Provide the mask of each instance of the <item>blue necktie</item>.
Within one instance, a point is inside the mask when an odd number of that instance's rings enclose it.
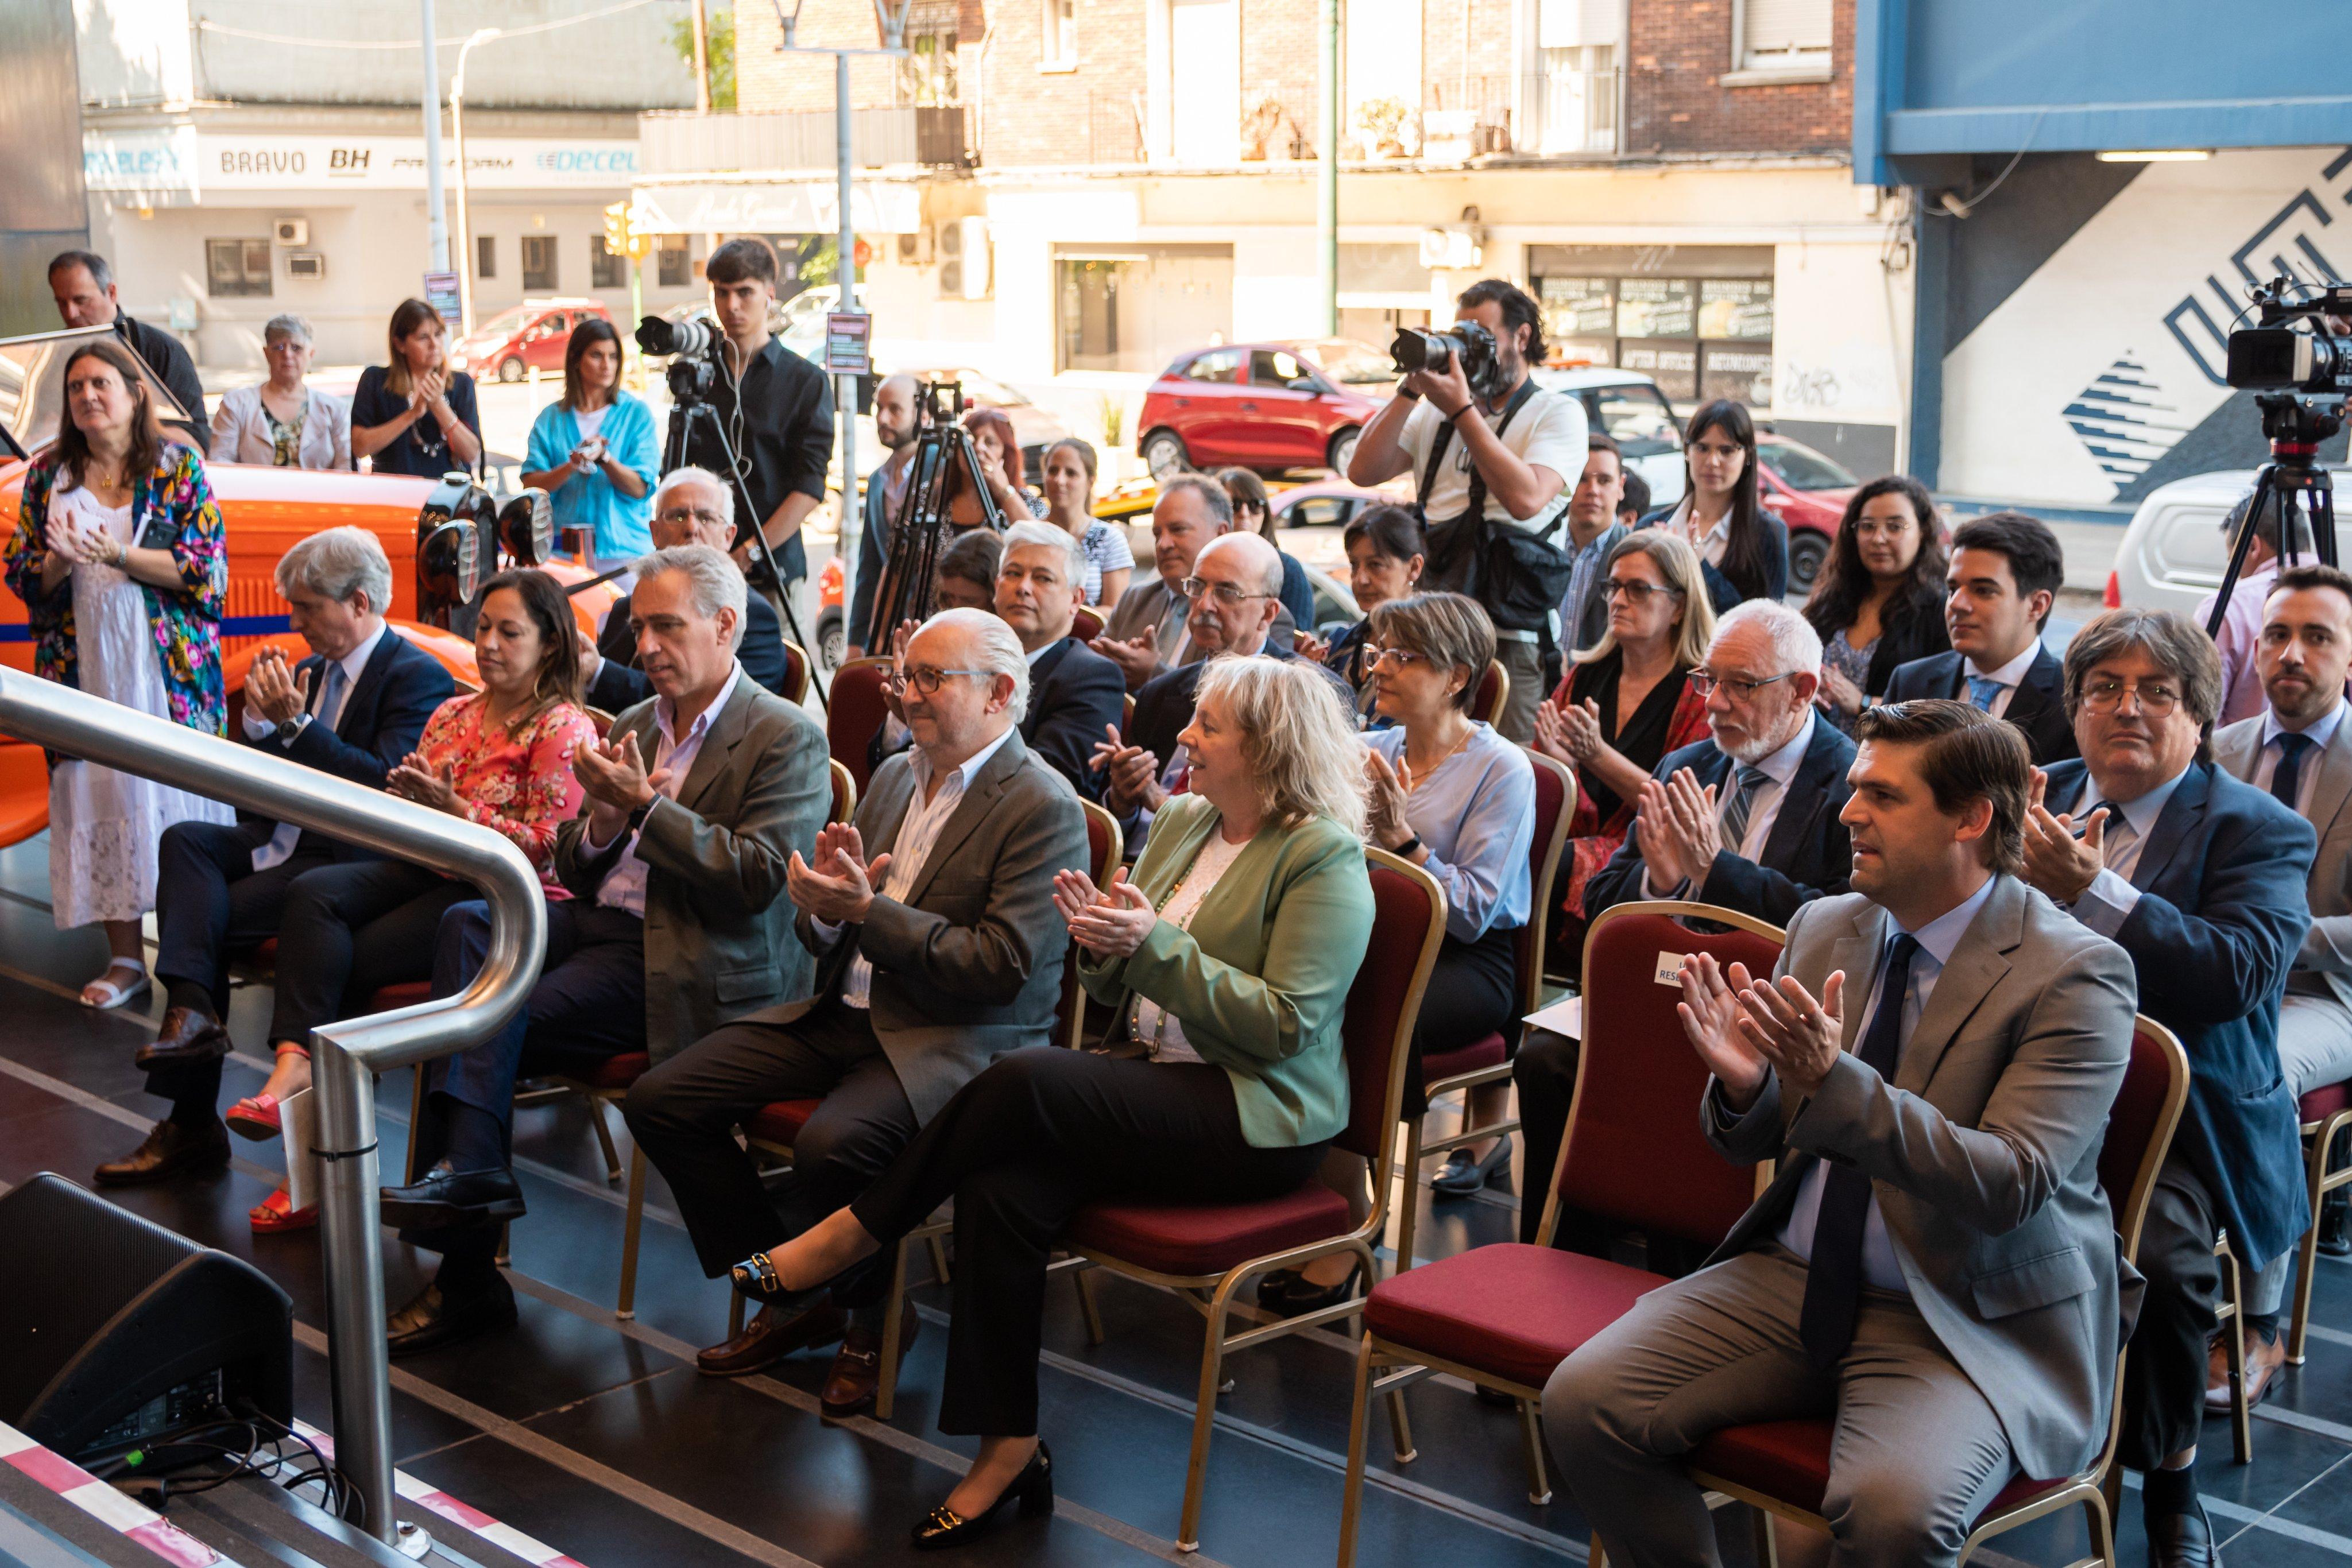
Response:
[[[1983,712],[1990,713],[1994,703],[2004,687],[2004,684],[1990,676],[1969,675],[1967,679],[1973,706]]]
[[[2304,758],[2314,747],[2314,743],[2305,734],[2282,733],[2277,739],[2280,755],[2270,786],[2272,795],[2291,810],[2297,810],[2301,770]]]
[[[1872,1194],[1870,1177],[1851,1166],[1830,1166],[1819,1206],[1800,1324],[1801,1341],[1815,1368],[1825,1371],[1834,1366],[1850,1346],[1858,1312],[1865,1224]],[[1899,933],[1892,942],[1876,1007],[1856,1054],[1884,1079],[1893,1080],[1899,1057],[1903,1018],[1913,961],[1921,947],[1912,936]]]

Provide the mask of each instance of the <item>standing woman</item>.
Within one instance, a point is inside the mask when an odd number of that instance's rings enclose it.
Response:
[[[362,370],[352,401],[351,444],[352,457],[372,459],[373,472],[404,474],[436,479],[453,469],[472,469],[482,454],[474,380],[465,372],[449,370],[446,359],[446,328],[437,311],[426,302],[410,298],[395,308],[389,324],[387,364]]]
[[[218,635],[228,577],[223,525],[198,455],[165,439],[139,366],[123,346],[107,339],[76,349],[65,365],[66,413],[55,447],[26,473],[18,527],[0,550],[0,570],[10,591],[26,602],[39,676],[211,735],[224,733],[226,707]],[[140,921],[153,906],[161,834],[176,822],[233,823],[233,810],[205,798],[79,759],[54,758],[50,775],[50,878],[54,919],[60,929],[103,922],[112,958],[106,971],[81,989],[84,1005],[115,1009],[148,988]]]
[[[1088,605],[1113,605],[1126,591],[1136,561],[1125,529],[1094,517],[1091,509],[1097,470],[1096,448],[1082,439],[1068,437],[1055,443],[1046,453],[1042,470],[1043,488],[1046,507],[1045,520],[1069,532],[1079,540],[1087,563],[1085,595]]]
[[[1687,683],[1688,673],[1703,662],[1716,625],[1696,555],[1677,533],[1647,528],[1629,535],[1611,552],[1601,586],[1608,604],[1608,630],[1595,646],[1576,655],[1569,676],[1537,712],[1535,748],[1576,769],[1579,787],[1557,895],[1568,920],[1556,922],[1567,949],[1580,953],[1585,883],[1616,852],[1630,829],[1642,786],[1665,754],[1708,737],[1705,700]]]
[[[1343,529],[1343,546],[1349,567],[1350,592],[1366,618],[1336,636],[1319,656],[1327,666],[1343,676],[1359,694],[1359,709],[1369,709],[1371,673],[1362,653],[1370,627],[1370,612],[1384,603],[1413,594],[1425,568],[1427,547],[1422,521],[1413,508],[1389,503],[1380,503],[1360,509]]]
[[[1943,613],[1948,558],[1933,501],[1925,486],[1907,476],[1886,476],[1857,487],[1845,507],[1828,562],[1803,612],[1823,642],[1823,666],[1815,705],[1840,729],[1850,734],[1863,709],[1884,694],[1893,670],[1901,664],[1948,651],[1949,638]]]
[[[1349,1081],[1341,1032],[1346,997],[1367,950],[1375,912],[1362,843],[1362,751],[1319,674],[1296,660],[1223,656],[1202,670],[1193,721],[1181,737],[1191,762],[1191,789],[1162,808],[1133,877],[1099,889],[1080,871],[1057,873],[1055,902],[1069,925],[1080,980],[1096,999],[1117,1006],[1134,1051],[1104,1055],[1045,1046],[1009,1052],[966,1085],[858,1199],[786,1244],[735,1268],[736,1290],[783,1311],[911,1229],[950,1197],[956,1199],[954,1315],[939,1419],[942,1431],[981,1438],[973,1468],[913,1531],[918,1548],[958,1546],[997,1521],[1010,1500],[1025,1515],[1053,1510],[1053,1460],[1037,1434],[1037,1371],[1047,1262],[1059,1233],[1085,1202],[1112,1195],[1190,1204],[1266,1201],[1300,1188],[1348,1121]]]
[[[264,349],[269,374],[262,384],[236,389],[223,396],[213,420],[209,454],[210,461],[326,470],[349,470],[352,465],[350,406],[343,399],[308,386],[306,378],[312,358],[312,329],[305,318],[295,313],[274,316],[264,328]]]
[[[1761,504],[1754,423],[1745,406],[1727,399],[1704,404],[1688,423],[1685,443],[1687,486],[1682,501],[1642,518],[1641,528],[1664,527],[1679,534],[1701,556],[1711,605],[1718,617],[1743,601],[1755,598],[1783,599],[1789,578],[1788,532],[1784,521]]]
[[[1314,593],[1302,562],[1279,548],[1270,497],[1259,475],[1249,469],[1234,465],[1219,471],[1215,477],[1229,497],[1234,512],[1234,532],[1256,533],[1276,548],[1282,562],[1283,581],[1279,598],[1296,628],[1311,632],[1316,624]]]
[[[590,319],[573,329],[566,347],[562,400],[541,411],[532,425],[520,484],[551,493],[554,525],[588,534],[594,569],[599,574],[624,566],[654,549],[648,524],[651,491],[658,472],[659,452],[653,417],[646,402],[619,386],[623,357],[620,338],[611,323]]]

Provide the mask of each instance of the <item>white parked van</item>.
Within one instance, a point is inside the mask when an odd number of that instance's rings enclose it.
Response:
[[[2227,563],[2227,542],[2221,528],[2229,510],[2252,491],[2255,475],[2251,469],[2203,474],[2164,485],[2146,497],[2129,524],[2105,595],[2107,604],[2177,610],[2192,614],[2200,601],[2219,589]]]

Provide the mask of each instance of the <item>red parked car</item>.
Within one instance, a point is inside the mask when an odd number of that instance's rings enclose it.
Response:
[[[457,368],[469,371],[478,381],[521,382],[531,367],[560,376],[571,331],[584,319],[612,320],[607,307],[589,298],[528,301],[492,317],[453,345],[452,361]]]
[[[1759,431],[1757,441],[1760,500],[1780,517],[1790,528],[1790,581],[1791,591],[1809,591],[1829,553],[1848,500],[1861,481],[1832,458],[1793,439],[1768,431]]]
[[[1224,345],[1190,352],[1178,358],[1147,391],[1138,427],[1143,434],[1138,449],[1156,478],[1182,471],[1237,465],[1272,474],[1294,468],[1328,468],[1343,473],[1361,429],[1391,394],[1396,377],[1387,354],[1348,339],[1322,340]]]

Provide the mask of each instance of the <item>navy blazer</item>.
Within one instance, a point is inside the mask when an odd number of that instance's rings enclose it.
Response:
[[[2281,997],[2310,921],[2306,884],[2317,846],[2312,825],[2262,790],[2238,780],[2210,761],[2198,761],[2183,776],[2147,838],[2130,880],[2142,894],[2114,937],[2135,961],[2139,1010],[2179,1035],[2192,1066],[2190,1095],[2171,1149],[2205,1182],[2243,1266],[2256,1270],[2296,1243],[2310,1221],[2296,1100],[2283,1079],[2276,1048]],[[2050,767],[2045,800],[2053,811],[2070,813],[2095,802],[2084,798],[2088,768],[2077,758]]]
[[[1719,851],[1702,883],[1685,895],[1784,926],[1797,908],[1813,899],[1847,893],[1851,873],[1850,833],[1839,816],[1852,791],[1845,777],[1857,754],[1853,743],[1824,719],[1815,718],[1812,737],[1775,815],[1760,864],[1742,858],[1730,849]],[[1630,827],[1618,852],[1588,883],[1585,898],[1586,917],[1591,920],[1613,904],[1642,900],[1644,866],[1637,832]],[[1710,738],[1663,757],[1653,776],[1662,782],[1687,767],[1701,784],[1722,787],[1733,772],[1733,761]]]
[[[303,727],[290,743],[281,743],[272,735],[255,741],[238,727],[237,738],[244,743],[371,789],[384,789],[389,771],[415,750],[428,719],[456,692],[454,678],[438,661],[387,627],[353,685],[335,727],[314,722]],[[294,666],[298,680],[307,675],[314,697],[319,692],[326,661],[313,653]],[[337,844],[334,851],[339,859],[369,858],[366,852]],[[304,838],[310,846],[332,841],[306,831]],[[275,825],[257,817],[247,821],[274,831]]]
[[[626,597],[614,602],[597,641],[604,662],[583,695],[588,705],[614,716],[655,695],[650,681],[638,666],[637,641],[630,629]],[[738,660],[756,684],[782,697],[789,672],[781,627],[774,607],[762,591],[753,586],[747,595],[744,634],[738,650]]]
[[[2034,765],[2043,767],[2079,757],[2079,747],[2064,705],[2062,661],[2042,645],[2012,695],[2002,718],[2023,732]],[[1892,702],[1926,698],[1969,700],[1962,653],[1948,651],[1898,665],[1888,678],[1882,701]]]
[[[1787,595],[1789,576],[1789,535],[1786,524],[1775,512],[1759,504],[1756,517],[1764,539],[1764,570],[1761,580],[1734,580],[1717,566],[1700,559],[1712,604],[1718,617],[1746,600],[1762,598],[1780,602]],[[1679,500],[1643,516],[1635,526],[1642,528],[1662,526],[1670,520],[1680,505]]]

